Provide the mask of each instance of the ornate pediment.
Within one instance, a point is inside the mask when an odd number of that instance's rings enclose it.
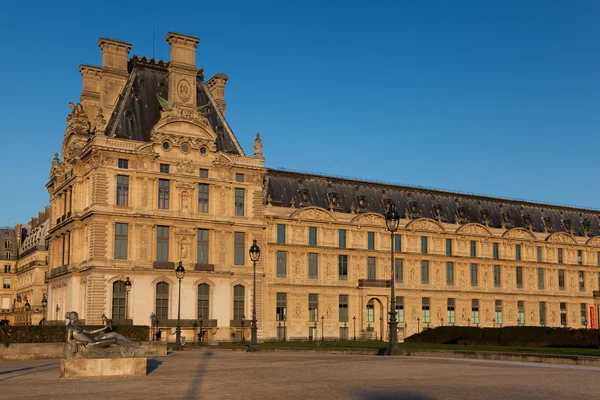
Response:
[[[180,236],[194,236],[196,233],[197,232],[191,229],[182,228],[180,229],[175,230],[175,235]]]
[[[546,238],[546,241],[553,242],[558,242],[572,244],[576,244],[577,242],[571,235],[563,232],[557,232],[550,235]]]
[[[492,236],[492,234],[489,230],[489,229],[482,225],[475,223],[471,223],[462,226],[458,228],[457,233],[474,235],[491,236]]]
[[[529,231],[523,228],[514,228],[506,231],[503,235],[503,237],[508,238],[514,239],[531,240],[535,240],[535,236]]]
[[[374,213],[364,213],[366,214],[361,214],[354,218],[351,223],[359,225],[368,225],[385,226],[385,219],[382,215]]]
[[[439,223],[430,219],[423,218],[412,221],[406,227],[406,229],[419,230],[429,231],[444,232],[445,230]]]
[[[334,222],[337,220],[329,212],[323,209],[315,207],[311,207],[307,208],[303,208],[295,212],[290,217],[296,219],[310,220],[321,221]]]
[[[600,236],[596,236],[591,238],[586,242],[586,245],[595,246],[600,246]]]

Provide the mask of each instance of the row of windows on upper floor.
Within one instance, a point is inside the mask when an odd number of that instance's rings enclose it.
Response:
[[[170,164],[161,163],[159,166],[159,172],[167,174],[170,172]],[[128,169],[128,159],[118,159],[118,169]],[[199,168],[199,178],[209,178],[209,173],[208,169]],[[236,182],[243,183],[245,180],[245,175],[242,173],[236,173],[235,178]]]
[[[282,244],[286,243],[286,224],[277,224],[277,243]],[[317,246],[317,227],[308,227],[308,246]],[[338,248],[347,248],[347,231],[344,229],[338,229]],[[375,250],[375,232],[367,232],[367,248],[370,250]],[[426,236],[421,236],[421,254],[429,254],[429,238]],[[394,234],[394,250],[399,252],[402,251],[402,234]],[[470,240],[470,257],[479,257],[478,245],[477,241]],[[453,246],[453,239],[446,238],[446,255],[450,256],[454,255]],[[500,259],[499,243],[495,242],[492,245],[492,259]],[[515,261],[522,261],[522,244],[515,244]],[[557,248],[557,261],[559,265],[564,263],[564,248]],[[543,248],[537,245],[536,250],[537,262],[543,262]],[[583,250],[577,250],[577,265],[583,265]],[[597,265],[600,266],[600,252],[597,252]]]

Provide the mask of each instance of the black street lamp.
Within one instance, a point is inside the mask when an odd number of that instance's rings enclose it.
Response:
[[[249,248],[250,258],[253,262],[253,306],[252,312],[251,331],[251,341],[247,351],[251,352],[258,351],[257,332],[256,305],[256,263],[260,257],[260,249],[257,244],[257,240],[253,239],[253,245]]]
[[[130,277],[127,277],[124,285],[125,285],[126,298],[125,311],[125,325],[128,325],[128,320],[127,322],[128,316],[128,299],[129,293],[132,287],[132,284],[129,278]]]
[[[43,320],[44,324],[45,324],[47,316],[46,317],[47,308],[47,304],[48,302],[45,294],[43,294],[43,298],[41,302],[42,303],[43,311]]]
[[[245,342],[245,332],[244,328],[245,320],[245,315],[242,315],[241,320],[241,341],[243,345]]]
[[[399,225],[400,215],[396,210],[395,203],[391,202],[385,216],[387,228],[390,233],[391,241],[391,288],[389,318],[389,340],[388,355],[392,355],[392,350],[397,341],[397,333],[396,306],[395,289],[394,240],[395,233]]]
[[[324,342],[324,316],[321,317],[322,325],[322,335],[321,342]]]
[[[178,311],[177,321],[176,334],[176,340],[174,350],[180,351],[183,350],[181,342],[181,321],[180,317],[181,295],[181,282],[185,274],[185,270],[183,266],[181,260],[176,269],[176,275],[179,281],[179,288]]]
[[[317,318],[316,316],[314,323],[314,331],[312,340],[314,341],[318,341],[317,323],[318,316]]]
[[[354,315],[353,320],[353,341],[356,341],[356,318]]]
[[[203,342],[203,319],[201,316],[199,320],[200,324],[200,342]]]

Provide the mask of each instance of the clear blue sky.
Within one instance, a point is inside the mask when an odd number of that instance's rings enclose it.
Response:
[[[600,208],[597,155],[600,144],[600,2],[596,1],[308,1],[295,2],[225,1],[144,1],[132,6],[127,2],[50,2],[38,1],[5,2],[0,13],[0,36],[2,40],[0,113],[4,163],[4,182],[0,205],[0,225],[26,222],[48,203],[47,182],[52,155],[60,150],[69,101],[78,102],[82,84],[77,68],[80,63],[100,64],[99,36],[115,37],[133,44],[131,55],[153,56],[152,32],[155,28],[155,57],[167,61],[169,48],[163,37],[170,30],[201,37],[196,60],[207,78],[220,71],[231,77],[226,88],[227,118],[247,154],[251,152],[255,132],[262,134],[267,167],[299,170],[595,208]]]

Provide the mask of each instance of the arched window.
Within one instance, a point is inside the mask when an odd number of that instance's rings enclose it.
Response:
[[[168,310],[169,306],[169,284],[165,282],[159,282],[156,286],[156,308],[155,312],[156,316],[159,321],[163,321],[168,319],[169,314]]]
[[[241,320],[244,315],[244,311],[245,307],[244,308],[245,298],[245,288],[241,285],[235,285],[234,288],[234,295],[233,318],[235,320]]]
[[[125,318],[126,294],[124,281],[119,280],[113,283],[112,306],[112,320],[124,320]]]
[[[199,284],[198,287],[198,319],[209,320],[209,300],[210,288],[208,284]]]

